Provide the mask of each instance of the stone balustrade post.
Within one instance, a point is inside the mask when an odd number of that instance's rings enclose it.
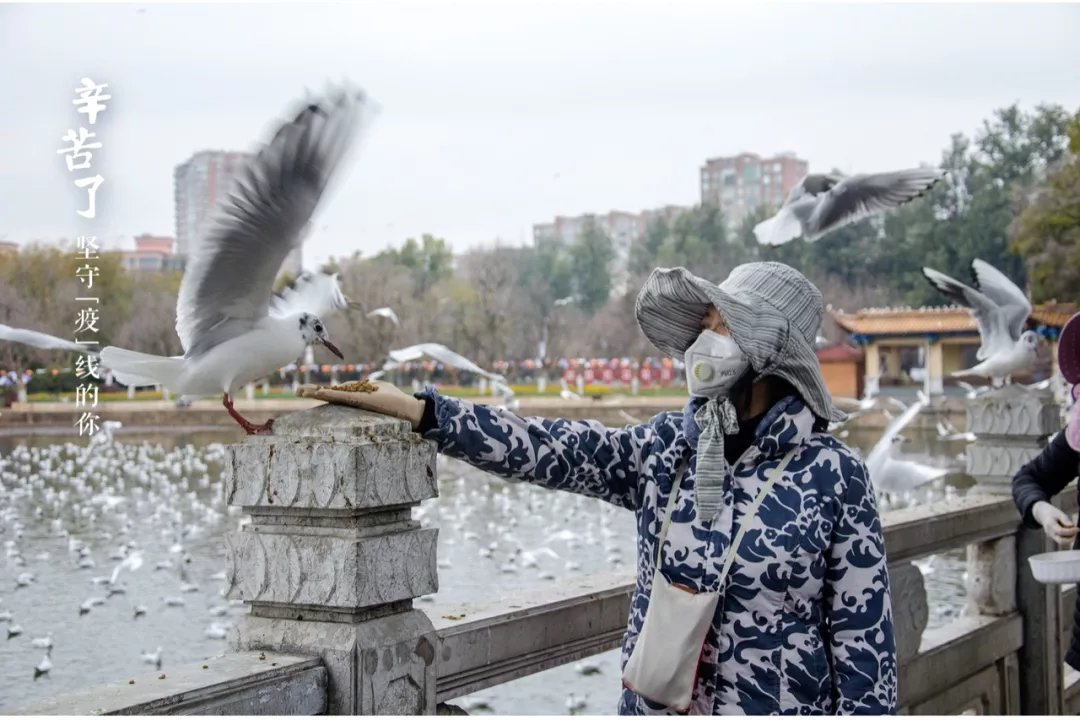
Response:
[[[1043,533],[1020,527],[1016,535],[968,547],[968,612],[1000,616],[1020,610],[1023,614],[1024,643],[1019,653],[1021,708],[1023,714],[1059,714],[1062,706],[1062,667],[1060,593],[1058,586],[1039,583],[1031,576],[1028,557],[1050,549]],[[1021,467],[1040,453],[1051,435],[1061,430],[1061,415],[1052,389],[1035,390],[1014,384],[983,393],[967,403],[967,429],[977,437],[967,449],[967,472],[978,482],[971,492],[1007,495],[1011,497],[1012,478]]]
[[[328,404],[277,418],[272,435],[254,435],[227,449],[224,477],[228,503],[251,514],[251,522],[227,537],[229,597],[243,599],[248,609],[230,638],[234,651],[265,650],[320,656],[329,672],[327,714],[378,715],[435,714],[437,637],[428,616],[413,607],[413,598],[438,591],[436,563],[437,530],[413,521],[411,507],[438,495],[434,444],[413,433],[408,423],[347,407]]]
[[[967,430],[976,436],[976,440],[969,444],[966,455],[966,471],[978,482],[973,493],[1011,494],[1011,481],[1016,472],[1043,449],[1049,436],[1061,429],[1060,413],[1050,390],[1033,390],[1014,384],[985,392],[967,402]]]

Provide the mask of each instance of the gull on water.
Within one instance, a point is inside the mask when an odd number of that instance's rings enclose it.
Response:
[[[157,670],[160,670],[162,665],[162,653],[163,649],[159,646],[154,653],[149,653],[141,650],[141,658],[146,663],[156,665]]]
[[[38,648],[51,649],[53,646],[53,634],[50,630],[44,638],[34,638],[31,642],[32,646]]]
[[[787,199],[777,214],[755,226],[754,233],[760,243],[767,245],[781,245],[802,235],[810,243],[832,231],[867,217],[907,203],[922,195],[944,175],[942,170],[935,168],[918,168],[886,173],[845,176],[837,174],[809,174],[791,190]]]
[[[222,404],[248,434],[271,431],[272,421],[256,427],[235,410],[232,398],[241,387],[274,372],[298,358],[309,345],[321,344],[340,358],[344,356],[330,340],[321,316],[308,307],[314,292],[297,291],[274,300],[273,283],[287,255],[303,243],[305,231],[342,158],[355,139],[362,115],[375,109],[363,94],[341,89],[330,98],[308,101],[292,120],[281,125],[270,142],[240,169],[228,198],[217,208],[199,242],[192,248],[178,294],[176,327],[185,355],[162,357],[109,346],[101,350],[101,361],[122,385],[158,385],[185,398],[203,397],[222,393]],[[321,284],[337,289],[336,276]],[[341,300],[340,290],[328,300]]]
[[[1035,363],[1040,337],[1033,331],[1024,329],[1032,311],[1031,303],[1020,289],[1000,271],[984,261],[975,258],[971,266],[975,287],[968,286],[932,268],[924,267],[922,272],[933,286],[952,300],[969,308],[970,313],[976,321],[982,343],[975,357],[980,362],[972,368],[952,373],[953,377],[977,376],[988,378],[998,387],[1003,380],[1011,383],[1011,375],[1028,369]]]
[[[44,657],[34,669],[34,680],[43,675],[47,674],[52,668],[52,664],[50,656],[50,650],[46,650]]]
[[[913,403],[897,418],[891,422],[880,439],[868,455],[865,463],[872,483],[878,490],[888,492],[901,492],[911,490],[947,474],[949,469],[932,467],[909,460],[901,460],[893,457],[895,446],[904,440],[900,433],[927,405],[925,397],[921,397]]]

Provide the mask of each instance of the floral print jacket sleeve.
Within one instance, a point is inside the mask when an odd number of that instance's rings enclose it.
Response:
[[[496,475],[597,498],[634,511],[640,506],[640,480],[642,468],[658,433],[675,433],[663,420],[667,413],[661,413],[648,423],[624,428],[610,428],[598,421],[522,417],[504,409],[444,396],[429,387],[416,395],[434,406],[435,427],[426,431],[425,437],[436,440],[441,453],[467,462],[473,466]]]
[[[835,713],[842,715],[881,715],[897,713],[896,660],[891,599],[883,535],[874,492],[864,464],[853,455],[841,456],[841,473],[849,479],[840,514],[833,530],[833,542],[826,559],[826,573],[824,591],[833,671],[835,675]]]

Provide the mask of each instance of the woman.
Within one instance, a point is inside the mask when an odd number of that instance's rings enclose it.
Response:
[[[1080,464],[1080,404],[1077,400],[1077,392],[1080,387],[1080,312],[1071,318],[1062,329],[1058,345],[1058,363],[1063,377],[1070,386],[1074,404],[1066,428],[1057,434],[1041,453],[1021,468],[1014,477],[1012,487],[1014,500],[1026,526],[1034,529],[1041,527],[1050,538],[1060,545],[1080,549],[1080,536],[1076,525],[1067,514],[1050,503],[1051,498],[1059,493],[1076,478]],[[1073,613],[1075,622],[1070,646],[1065,655],[1065,662],[1075,670],[1080,670],[1080,595]]]
[[[752,263],[738,267],[720,287],[680,269],[654,271],[637,298],[636,317],[645,335],[666,356],[685,357],[691,399],[682,412],[662,412],[645,424],[612,430],[599,422],[521,418],[506,410],[442,396],[430,387],[412,398],[385,383],[373,394],[347,394],[349,404],[407,419],[443,453],[494,474],[599,498],[637,513],[637,580],[622,652],[624,672],[619,714],[667,714],[688,710],[695,714],[895,714],[897,661],[884,544],[873,491],[860,458],[825,431],[829,420],[843,417],[831,405],[813,349],[823,312],[822,294],[796,270],[778,263]],[[340,402],[333,394],[314,395]]]

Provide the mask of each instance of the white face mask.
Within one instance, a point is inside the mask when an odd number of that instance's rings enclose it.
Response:
[[[743,374],[749,366],[749,360],[732,338],[709,330],[703,330],[698,338],[684,354],[688,389],[690,395],[711,398],[726,397],[735,383]]]

